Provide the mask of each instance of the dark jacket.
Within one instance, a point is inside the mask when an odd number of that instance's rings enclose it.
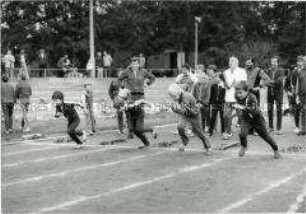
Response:
[[[1,103],[13,103],[17,100],[15,98],[14,87],[11,83],[3,82],[1,84]]]
[[[268,101],[273,97],[277,99],[279,101],[277,102],[282,102],[283,96],[283,85],[284,73],[284,69],[280,67],[278,67],[275,69],[271,67],[271,68],[268,69],[266,73],[270,78],[270,82],[268,84]]]
[[[248,122],[255,122],[261,119],[263,119],[263,116],[260,109],[255,95],[251,93],[247,93],[249,94],[243,99],[241,99],[236,96],[235,97],[237,101],[237,103],[241,105],[247,107],[240,112],[242,112],[241,117],[244,120]]]
[[[102,68],[103,66],[103,56],[99,57],[97,57],[96,60],[96,67]]]
[[[21,101],[23,103],[29,103],[30,101],[30,97],[32,94],[32,89],[30,85],[25,81],[21,81],[17,84],[15,92],[15,97]]]
[[[286,78],[285,81],[284,85],[284,89],[286,92],[290,92],[294,94],[296,93],[296,89],[298,76],[299,73],[297,68],[296,68],[292,70]]]
[[[205,105],[209,104],[211,87],[214,83],[215,84],[219,82],[219,80],[216,75],[215,76],[209,77],[205,79],[200,79],[195,85],[193,91],[193,95],[197,102]]]
[[[133,71],[129,69],[128,70],[124,70],[121,74],[119,78],[120,81],[126,80],[125,83],[127,89],[129,89],[132,95],[135,94],[144,94],[144,85],[145,79],[148,79],[149,80],[148,85],[151,85],[155,80],[155,76],[147,71],[148,70],[142,69],[138,70],[136,75],[135,77],[134,71]]]
[[[306,68],[305,68],[301,70],[298,75],[297,84],[297,94],[299,97],[300,100],[304,105],[306,101],[305,102],[306,96]]]
[[[210,93],[210,97],[209,102],[211,104],[224,104],[225,102],[225,96],[226,90],[225,88],[220,86],[217,84],[213,84],[211,87]]]
[[[69,124],[70,123],[74,121],[80,119],[78,114],[75,108],[76,104],[72,103],[61,103],[63,104],[58,104],[56,107],[56,112],[55,117],[59,117],[59,114],[57,113],[63,113],[63,114],[67,119]]]

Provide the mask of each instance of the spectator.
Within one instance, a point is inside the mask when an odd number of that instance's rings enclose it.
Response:
[[[48,56],[44,49],[40,49],[38,53],[38,68],[40,69],[39,72],[39,77],[43,77],[44,70],[45,71],[46,71],[48,67]]]
[[[14,78],[14,68],[15,58],[12,54],[12,51],[11,50],[7,50],[7,54],[4,56],[3,60],[5,64],[5,73],[9,75],[10,78]]]
[[[248,87],[251,93],[253,93],[257,99],[258,103],[259,106],[260,104],[260,88],[261,88],[267,84],[270,80],[269,76],[262,70],[258,67],[255,67],[254,64],[253,59],[250,58],[246,60],[246,68],[245,68],[247,75],[247,79]],[[263,80],[263,83],[261,83],[261,80]]]
[[[89,127],[90,127],[92,133],[95,133],[96,131],[96,121],[94,117],[93,106],[93,96],[92,85],[90,84],[84,84],[84,106],[86,110],[85,117],[86,115],[87,125]]]
[[[27,66],[28,57],[23,49],[20,52],[20,67],[21,65],[20,71],[21,71],[19,75],[21,77],[22,74],[24,74],[27,80],[28,79],[29,79],[28,67]]]
[[[235,93],[235,86],[238,82],[243,81],[247,81],[247,75],[245,70],[239,67],[239,62],[237,58],[235,57],[230,57],[229,60],[229,69],[225,70],[223,74],[225,81],[226,91],[225,100],[224,119],[226,132],[223,135],[223,139],[227,141],[228,138],[233,136],[232,131],[232,115],[234,107],[235,102],[236,104]]]
[[[59,76],[62,77],[64,77],[68,71],[70,65],[70,61],[67,54],[64,55],[64,56],[60,58],[57,64],[58,67],[62,69],[62,71]]]
[[[225,100],[225,93],[226,93],[223,75],[221,74],[220,73],[219,78],[221,80],[218,84],[214,84],[211,86],[209,102],[211,107],[212,114],[211,114],[209,130],[209,136],[213,136],[213,131],[215,127],[215,124],[218,112],[220,113],[221,130],[224,136],[226,135],[225,132],[224,116],[223,116]],[[216,66],[212,65],[211,64],[208,68],[207,72],[210,76],[216,74]]]
[[[297,134],[300,136],[304,136],[306,133],[306,56],[302,57],[302,56],[298,58],[298,61],[302,61],[300,63],[302,64],[301,68],[298,74],[297,87],[297,102],[300,106],[301,112],[301,119],[300,117],[301,124],[301,128],[299,132]]]
[[[4,133],[8,135],[9,133],[13,132],[13,128],[12,130],[13,124],[13,115],[15,99],[14,87],[13,86],[11,83],[8,83],[9,79],[9,75],[7,74],[6,74],[2,76],[1,93],[1,105],[3,113],[4,113],[5,127]]]
[[[300,120],[299,122],[300,116],[300,107],[297,103],[297,89],[297,81],[299,72],[303,69],[303,60],[300,58],[303,56],[299,56],[297,59],[297,67],[294,68],[288,75],[285,79],[284,86],[284,90],[287,94],[289,103],[289,112],[291,109],[294,116],[295,126],[295,130],[294,128],[293,132],[297,133],[301,130],[299,128]]]
[[[97,75],[96,74],[97,78],[101,79],[99,78],[103,78],[103,59],[102,54],[103,53],[99,52],[98,51],[96,59]]]
[[[21,110],[22,108],[22,118],[21,125],[22,129],[24,132],[28,132],[31,131],[29,124],[28,117],[29,108],[30,102],[30,98],[32,94],[32,89],[30,85],[26,82],[26,76],[25,74],[21,74],[21,81],[17,84],[15,92],[15,95],[16,99],[19,99]]]
[[[140,52],[139,58],[140,68],[145,68],[146,60],[143,54],[141,53]]]
[[[269,126],[269,130],[270,132],[274,131],[273,118],[274,118],[273,113],[274,115],[274,102],[276,102],[277,114],[277,134],[283,134],[281,133],[282,123],[282,115],[283,93],[283,88],[284,70],[283,68],[279,66],[279,57],[275,56],[271,58],[271,66],[267,71],[267,73],[271,80],[269,81],[268,86],[267,96],[268,108]]]
[[[111,67],[113,60],[110,54],[108,54],[105,50],[103,53],[103,63],[104,67],[103,71],[105,72],[105,76],[103,77],[108,77],[109,71]]]
[[[195,71],[197,72],[198,80],[194,87],[193,94],[193,95],[196,100],[197,104],[200,104],[201,108],[200,109],[200,117],[201,121],[202,131],[208,132],[210,116],[210,107],[209,103],[210,93],[210,89],[213,84],[217,84],[220,80],[217,75],[216,75],[211,72],[209,76],[207,76],[203,70],[199,71]]]

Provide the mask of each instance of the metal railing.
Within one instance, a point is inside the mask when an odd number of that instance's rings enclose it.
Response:
[[[64,71],[63,69],[59,68],[49,68],[45,69],[33,68],[28,68],[27,70],[30,78],[34,77],[37,78],[58,77],[60,76],[68,78],[70,77],[72,78],[76,77],[81,78],[89,77],[98,78],[111,78],[117,75],[111,75],[110,72],[116,72],[116,69],[109,69],[97,68],[96,67],[94,76],[93,77],[91,73],[92,71],[91,70],[83,69],[75,69],[71,68],[68,70]],[[147,68],[145,69],[154,74],[158,77],[171,77],[175,76],[179,73],[179,69],[154,68]],[[24,72],[23,68],[14,68],[13,73],[8,74],[14,77],[11,79],[19,79],[20,75]],[[2,74],[6,73],[10,73],[6,71],[5,70],[5,69],[2,69]]]

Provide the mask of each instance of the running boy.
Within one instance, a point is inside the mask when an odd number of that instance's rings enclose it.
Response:
[[[256,98],[254,94],[248,92],[248,86],[246,81],[242,81],[235,86],[236,91],[235,95],[237,102],[237,108],[241,110],[241,131],[239,136],[241,143],[241,148],[239,152],[239,156],[242,157],[244,156],[247,149],[247,138],[250,129],[254,129],[259,135],[264,140],[270,145],[274,152],[274,158],[277,159],[282,158],[278,150],[278,146],[272,137],[270,136],[266,127],[264,118],[259,108]]]
[[[52,100],[56,105],[56,112],[55,117],[57,118],[61,116],[62,115],[66,117],[68,121],[67,132],[71,139],[75,141],[77,145],[74,148],[78,149],[82,147],[82,143],[86,141],[86,133],[85,131],[77,130],[76,129],[80,122],[80,119],[75,107],[78,106],[84,109],[85,108],[81,105],[76,103],[65,103],[64,100],[64,95],[61,91],[55,90],[52,96]],[[83,142],[81,141],[78,136],[83,136]]]
[[[179,123],[177,124],[177,128],[182,141],[182,144],[178,150],[182,152],[186,150],[186,146],[189,140],[185,133],[185,128],[188,122],[190,123],[193,131],[201,140],[206,150],[206,154],[211,154],[209,139],[205,136],[202,130],[199,118],[200,114],[200,108],[196,105],[196,101],[192,94],[184,91],[178,84],[171,84],[168,89],[168,93],[171,98],[175,103],[172,107],[172,111],[180,115]]]

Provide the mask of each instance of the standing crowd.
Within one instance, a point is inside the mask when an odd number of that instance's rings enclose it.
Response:
[[[294,116],[297,136],[302,136],[306,135],[306,107],[305,103],[306,95],[306,56],[297,57],[297,67],[285,77],[284,69],[279,65],[279,56],[271,57],[269,69],[264,70],[256,66],[252,58],[246,59],[245,68],[239,67],[239,60],[235,57],[229,57],[229,68],[221,73],[217,71],[217,65],[209,65],[206,70],[203,65],[197,65],[193,74],[188,65],[182,65],[182,73],[178,75],[174,83],[169,86],[168,93],[173,103],[171,107],[172,111],[178,114],[180,119],[177,125],[177,130],[183,144],[179,147],[179,151],[185,151],[190,135],[197,135],[201,140],[207,154],[211,154],[210,138],[214,133],[216,126],[216,120],[219,112],[223,140],[228,140],[233,136],[232,123],[234,116],[238,117],[237,126],[241,128],[239,136],[241,143],[240,156],[244,156],[247,149],[247,136],[251,134],[258,135],[270,145],[274,152],[274,158],[280,158],[277,144],[269,133],[275,131],[274,108],[276,106],[276,134],[281,135],[282,131],[283,103],[284,91],[287,93],[290,106],[289,110]],[[108,93],[116,110],[120,134],[124,134],[123,122],[125,114],[128,130],[128,138],[138,137],[144,145],[138,148],[142,149],[150,147],[150,140],[145,136],[147,132],[152,133],[154,138],[158,137],[154,127],[146,126],[144,122],[145,112],[143,107],[150,104],[145,100],[145,88],[154,83],[156,77],[145,69],[145,60],[143,56],[132,57],[131,63],[127,68],[118,71],[118,78],[110,84]],[[32,89],[27,83],[28,75],[26,71],[20,74],[21,79],[15,89],[8,81],[14,60],[8,53],[6,66],[7,72],[2,76],[1,93],[1,102],[5,120],[5,134],[9,134],[12,130],[12,113],[17,99],[23,112],[22,126],[24,131],[29,131],[30,127],[27,117]],[[56,90],[51,97],[56,106],[56,118],[62,115],[68,119],[67,133],[77,144],[77,148],[81,147],[86,138],[86,131],[77,129],[80,119],[75,107],[77,106],[86,109],[88,125],[92,132],[96,132],[96,123],[93,112],[93,95],[90,83],[84,86],[84,98],[83,104],[67,103],[64,98],[64,93]],[[266,125],[264,117],[261,111],[261,103],[260,90],[265,87],[267,88],[268,125]],[[98,70],[97,76],[104,76],[103,69]],[[98,54],[101,59],[97,63],[98,69],[102,64],[103,58]],[[26,57],[21,55],[21,60],[25,61]],[[79,140],[78,136],[83,136],[83,140]],[[111,57],[107,63],[111,64]]]

